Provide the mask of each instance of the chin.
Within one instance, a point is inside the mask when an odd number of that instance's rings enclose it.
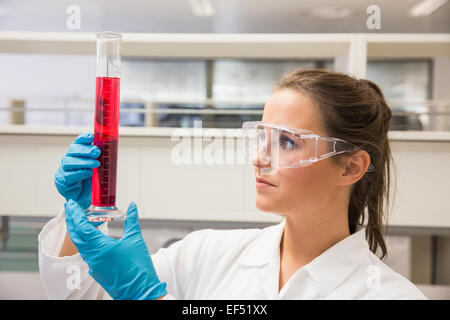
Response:
[[[277,202],[273,200],[258,196],[257,195],[255,204],[258,210],[259,209],[261,211],[273,213],[277,213],[278,211],[278,207],[276,204]]]

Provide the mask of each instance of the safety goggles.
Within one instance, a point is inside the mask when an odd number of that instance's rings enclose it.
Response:
[[[307,166],[319,161],[341,153],[358,151],[360,148],[346,141],[336,138],[320,136],[308,130],[292,128],[285,126],[269,124],[258,121],[243,122],[243,127],[244,152],[245,160],[253,164],[258,163],[263,174],[275,174],[278,168],[294,168]],[[367,172],[371,172],[375,169],[371,163]]]

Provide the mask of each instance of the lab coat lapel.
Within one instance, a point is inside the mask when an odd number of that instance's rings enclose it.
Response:
[[[367,255],[369,251],[368,243],[365,238],[365,228],[364,228],[340,241],[317,257],[305,266],[304,267],[316,284],[321,298],[325,298],[356,269]]]
[[[256,238],[254,242],[247,247],[239,258],[237,262],[246,267],[250,267],[255,268],[266,297],[268,299],[278,299],[278,290],[279,272],[280,256],[279,247],[284,228],[285,220],[283,219],[280,224],[262,230],[260,235]]]
[[[277,269],[277,264],[275,260],[262,267],[260,271],[259,270],[259,275],[264,292],[267,299],[272,300],[278,300],[278,293],[279,285],[278,287],[279,279],[279,263]]]

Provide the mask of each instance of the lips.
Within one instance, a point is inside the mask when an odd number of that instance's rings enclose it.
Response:
[[[256,177],[256,182],[261,184],[265,184],[269,186],[275,186],[275,185],[271,183],[266,180],[263,179],[259,177]]]

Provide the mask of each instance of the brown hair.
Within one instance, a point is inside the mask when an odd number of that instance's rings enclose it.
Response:
[[[355,232],[359,226],[363,225],[365,218],[365,207],[368,211],[368,220],[366,230],[366,237],[371,251],[375,253],[379,247],[382,252],[381,259],[388,254],[383,234],[383,223],[387,216],[389,203],[390,170],[392,158],[388,135],[392,114],[381,90],[374,82],[363,79],[359,80],[352,76],[342,73],[320,70],[296,70],[284,76],[276,85],[275,90],[286,88],[298,90],[307,95],[314,101],[319,108],[322,124],[327,135],[348,141],[366,151],[370,156],[374,171],[366,174],[352,186],[348,211],[348,221],[351,234]],[[332,157],[333,161],[338,161],[339,157]],[[386,199],[386,209],[382,207]]]

